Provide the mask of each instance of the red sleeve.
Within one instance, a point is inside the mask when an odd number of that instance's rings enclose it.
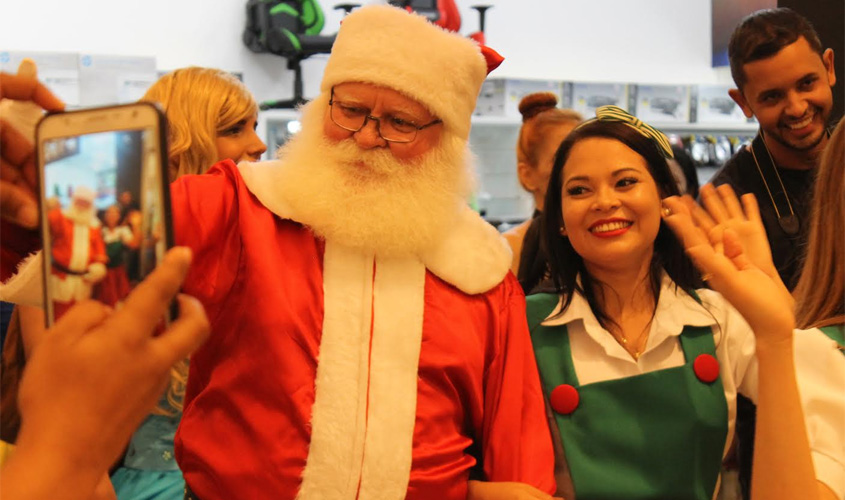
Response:
[[[171,206],[175,244],[190,247],[193,252],[192,266],[183,286],[183,291],[199,299],[207,307],[220,303],[234,282],[237,273],[241,242],[237,224],[237,166],[230,160],[225,160],[215,165],[203,175],[187,175],[181,177],[171,184]]]
[[[497,355],[490,365],[486,380],[483,449],[483,462],[487,481],[516,481],[529,484],[551,495],[556,491],[554,476],[554,452],[545,412],[542,390],[527,326],[525,300],[521,289],[512,273],[508,273],[503,286],[503,304],[500,312]]]
[[[48,211],[47,216],[48,222],[50,229],[51,235],[61,230],[61,223],[64,218],[60,208],[53,208]]]

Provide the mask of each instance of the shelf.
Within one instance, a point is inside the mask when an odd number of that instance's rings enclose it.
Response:
[[[694,123],[654,122],[649,124],[664,132],[671,133],[688,133],[713,134],[740,133],[752,135],[756,133],[758,129],[758,123],[739,124],[735,123]],[[472,125],[512,126],[517,127],[521,126],[521,122],[520,118],[497,116],[472,116]]]

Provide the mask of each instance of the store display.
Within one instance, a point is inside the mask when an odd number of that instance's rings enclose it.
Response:
[[[629,111],[628,94],[628,85],[619,83],[582,83],[578,82],[572,84],[572,109],[576,110],[586,117],[591,117],[595,115],[595,109],[605,105],[614,105]]]
[[[690,123],[690,90],[688,85],[637,85],[632,90],[635,94],[636,109],[633,110],[637,117],[644,121],[658,124],[665,123]]]
[[[694,121],[701,123],[728,123],[741,124],[748,123],[748,120],[741,109],[728,94],[728,90],[733,87],[730,85],[699,85],[695,88],[697,96],[695,100],[697,115]]]
[[[42,52],[18,51],[0,51],[0,71],[11,73],[15,73],[22,60],[26,58],[32,60],[38,68],[38,77],[52,92],[64,102],[69,109],[80,105],[79,57],[78,53]]]

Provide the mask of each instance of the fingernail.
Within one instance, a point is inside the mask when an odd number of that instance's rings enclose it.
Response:
[[[181,246],[173,247],[168,253],[166,258],[174,260],[182,260],[190,262],[192,256],[192,252],[189,247]]]
[[[38,226],[39,220],[39,214],[38,209],[30,205],[26,205],[19,210],[17,219],[21,225],[27,228],[33,228]]]

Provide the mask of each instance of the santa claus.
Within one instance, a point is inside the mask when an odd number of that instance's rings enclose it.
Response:
[[[93,205],[95,193],[87,187],[79,186],[73,190],[70,206],[63,210],[57,206],[48,210],[48,219],[50,238],[51,271],[49,291],[52,298],[53,316],[56,320],[76,302],[90,298],[92,293],[92,287],[106,275],[106,265],[107,260],[99,222]]]
[[[194,248],[194,262],[184,290],[202,300],[212,324],[212,337],[192,358],[183,417],[176,439],[176,454],[192,498],[415,499],[465,500],[471,470],[480,462],[476,476],[493,481],[521,481],[554,492],[553,453],[519,285],[509,270],[512,254],[503,238],[466,205],[472,182],[468,144],[470,120],[488,66],[481,48],[472,41],[434,26],[421,16],[388,6],[367,6],[345,17],[326,67],[319,96],[303,108],[302,131],[279,152],[279,161],[252,164],[221,162],[204,175],[183,177],[171,186],[176,242]]]

